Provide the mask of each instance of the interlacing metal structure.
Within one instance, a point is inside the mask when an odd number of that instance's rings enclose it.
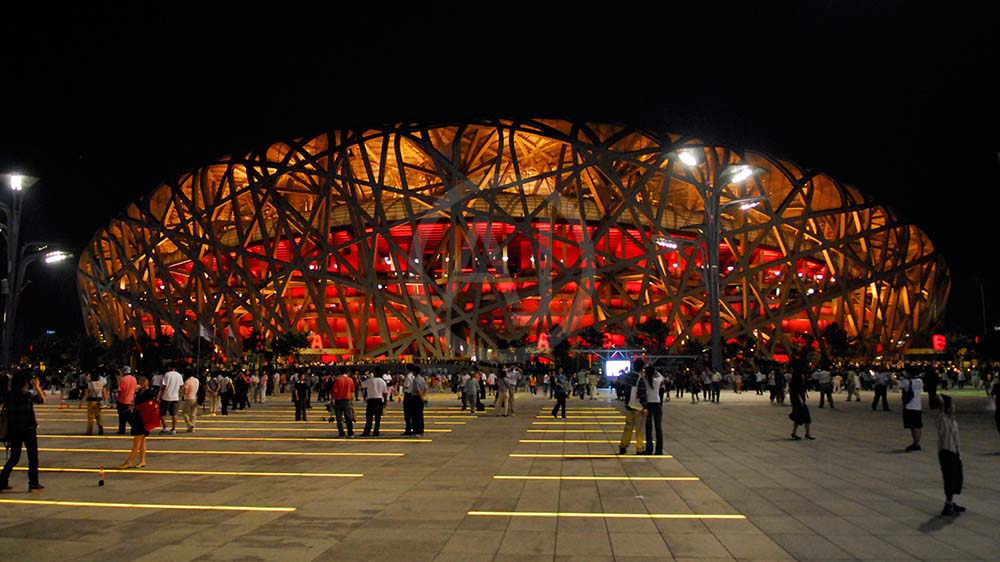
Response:
[[[254,328],[267,337],[290,331],[312,332],[323,352],[336,358],[484,358],[508,345],[553,346],[592,327],[607,335],[611,345],[624,345],[651,318],[663,322],[665,351],[678,353],[688,340],[707,341],[711,324],[706,303],[705,194],[715,186],[721,187],[720,318],[724,339],[753,335],[763,356],[786,354],[804,332],[818,336],[832,322],[851,336],[906,347],[908,335],[928,332],[941,320],[951,283],[945,261],[921,229],[827,175],[760,152],[708,145],[694,138],[620,125],[547,120],[494,120],[433,124],[396,124],[374,129],[327,131],[308,138],[274,143],[261,151],[217,160],[158,187],[95,234],[78,261],[78,283],[88,333],[106,340],[182,332],[192,338],[204,327],[217,339],[232,338],[235,345]],[[733,164],[750,164],[761,172],[744,182],[723,185]],[[726,202],[749,198],[761,203],[746,211]],[[698,158],[687,165],[678,157],[685,150]]]

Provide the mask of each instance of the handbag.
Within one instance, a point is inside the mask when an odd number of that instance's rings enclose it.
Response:
[[[153,398],[137,405],[136,407],[139,412],[142,423],[146,431],[150,431],[160,426],[161,424],[159,402]]]

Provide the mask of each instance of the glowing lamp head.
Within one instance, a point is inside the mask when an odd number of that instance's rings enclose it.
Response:
[[[691,167],[698,165],[699,161],[693,152],[689,150],[683,150],[678,153],[678,157],[681,162],[687,166]]]
[[[53,251],[48,253],[44,255],[44,260],[46,264],[50,264],[60,262],[68,259],[72,256],[69,252],[61,251]]]

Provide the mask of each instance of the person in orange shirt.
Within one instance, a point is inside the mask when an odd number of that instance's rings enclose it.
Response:
[[[345,437],[344,424],[346,419],[347,432],[346,436],[349,438],[354,438],[353,423],[353,409],[352,402],[355,392],[355,384],[353,378],[345,371],[341,371],[337,376],[334,381],[332,392],[333,409],[335,414],[339,437]]]

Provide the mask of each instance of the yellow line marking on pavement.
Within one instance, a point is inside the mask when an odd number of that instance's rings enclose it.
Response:
[[[269,451],[234,451],[212,450],[158,450],[148,450],[147,453],[158,454],[182,454],[215,455],[282,456],[368,456],[391,457],[403,457],[406,453],[380,452],[301,452]],[[49,452],[70,452],[93,453],[129,453],[131,449],[96,449],[74,448],[54,448],[40,447],[38,451]]]
[[[285,428],[263,427],[252,427],[226,428],[218,427],[206,428],[198,427],[197,431],[202,432],[227,431],[250,431],[273,432],[299,432],[303,431],[312,432],[324,432],[337,431],[336,426],[334,425],[326,429],[315,428]],[[454,431],[450,429],[425,429],[425,432],[437,432],[441,433]],[[149,435],[159,437],[161,435],[155,430]],[[382,428],[386,428],[386,424],[382,424]]]
[[[552,443],[550,444],[562,443],[619,443],[619,440],[604,440],[590,439],[568,440],[546,439],[520,439],[519,443]],[[635,441],[630,442],[635,444]]]
[[[601,416],[567,416],[566,420],[567,419],[587,419],[602,420],[621,419],[625,419],[627,416],[619,416],[603,415]],[[550,415],[540,415],[535,417],[538,419],[550,419],[553,417]]]
[[[180,470],[162,470],[143,468],[139,469],[103,469],[108,473],[147,474],[170,475],[185,475],[240,476],[296,477],[353,478],[360,478],[365,475],[361,473],[322,473],[288,472],[238,471],[202,471]],[[97,473],[102,469],[98,468],[45,467],[40,467],[39,472]],[[14,467],[19,471],[27,471],[28,467]]]
[[[620,431],[613,429],[604,429],[599,428],[595,429],[527,429],[526,432],[533,433],[606,433],[611,432],[620,433]]]
[[[593,481],[696,481],[701,480],[697,477],[675,477],[653,476],[646,477],[640,476],[557,476],[505,475],[495,475],[493,479],[514,480],[570,480]]]
[[[669,513],[592,513],[570,512],[520,512],[498,511],[469,511],[466,515],[475,516],[526,517],[557,517],[580,518],[635,519],[746,519],[746,516],[738,514],[691,514]]]
[[[174,436],[164,435],[151,435],[149,439],[162,440],[193,440],[216,441],[286,441],[303,442],[301,441],[332,443],[357,443],[380,442],[407,443],[430,443],[432,439],[406,437],[394,438],[368,437],[364,438],[348,439],[330,437],[326,438],[294,437],[206,437],[187,435],[182,434]],[[73,435],[39,434],[38,438],[75,439],[124,439],[131,440],[132,436],[114,435],[105,435],[101,436],[89,435]]]
[[[242,511],[271,512],[294,512],[297,508],[291,507],[236,506],[212,505],[194,505],[160,504],[114,503],[56,500],[36,500],[0,499],[0,503],[11,504],[53,506],[86,507],[126,508],[149,509],[199,510]]]
[[[573,422],[551,421],[541,422],[533,420],[532,425],[599,425],[620,426],[624,425],[624,422],[603,422],[599,421],[585,422]]]
[[[508,457],[527,458],[617,458],[623,460],[635,460],[665,458],[673,458],[673,455],[628,455],[606,454],[536,454],[510,453]]]

